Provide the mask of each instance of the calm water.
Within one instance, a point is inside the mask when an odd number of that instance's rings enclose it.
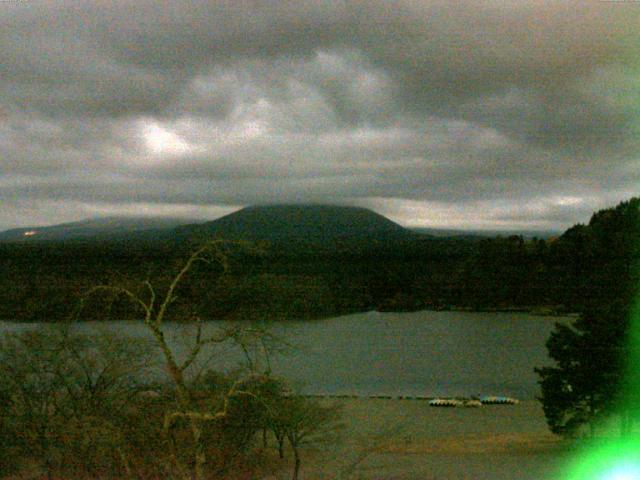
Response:
[[[544,344],[557,319],[513,313],[423,312],[407,313],[367,313],[313,321],[277,323],[272,325],[272,331],[293,346],[287,354],[276,354],[271,359],[272,371],[287,378],[307,393],[378,395],[406,395],[449,396],[483,394],[503,394],[532,399],[539,392],[533,367],[549,363]],[[143,324],[135,322],[118,322],[100,323],[86,322],[73,327],[83,331],[103,330],[133,337],[149,337]],[[206,352],[212,367],[230,369],[244,358],[238,349],[227,346]],[[191,325],[167,324],[171,342],[178,352],[185,352],[193,331]],[[0,321],[0,332],[47,327],[39,324],[19,324]],[[209,322],[205,329],[210,332],[223,326],[224,322]]]

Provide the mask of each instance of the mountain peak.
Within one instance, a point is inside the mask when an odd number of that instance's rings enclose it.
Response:
[[[380,239],[399,238],[410,236],[411,232],[381,215],[363,207],[315,204],[273,204],[250,206],[211,222],[180,228],[182,234],[196,233],[202,235],[212,235],[230,239],[255,241],[262,240],[274,241],[291,240],[314,242],[359,239]]]

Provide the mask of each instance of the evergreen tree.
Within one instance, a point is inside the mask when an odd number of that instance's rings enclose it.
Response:
[[[626,407],[621,397],[628,368],[626,364],[636,346],[629,343],[631,311],[638,287],[640,260],[640,199],[636,198],[612,208],[595,213],[588,226],[571,228],[561,241],[569,245],[574,243],[577,231],[583,248],[575,250],[576,265],[581,261],[580,276],[574,279],[581,287],[583,308],[580,317],[570,325],[558,323],[547,343],[548,354],[555,362],[555,366],[536,369],[540,379],[542,404],[550,429],[555,433],[566,435],[575,434],[584,423],[592,427],[599,416],[615,413],[625,414]]]
[[[628,314],[628,308],[620,301],[611,305],[590,307],[574,322],[570,325],[559,323],[547,342],[548,355],[556,362],[555,366],[536,369],[540,377],[541,393],[541,400],[548,424],[552,432],[563,435],[572,435],[578,432],[583,424],[588,425],[593,434],[594,423],[601,415],[617,411],[618,391],[621,385],[626,350],[625,342]]]

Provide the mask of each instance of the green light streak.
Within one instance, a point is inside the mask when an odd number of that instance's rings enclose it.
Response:
[[[627,342],[627,357],[625,361],[625,378],[623,390],[621,393],[621,399],[623,406],[623,410],[629,412],[630,417],[637,420],[640,419],[640,298],[636,294],[636,301],[629,320],[630,324]],[[640,450],[637,455],[640,457]]]
[[[567,474],[564,478],[568,480],[640,480],[640,435],[615,441],[607,441],[590,445],[569,467]]]
[[[627,412],[628,418],[635,420],[636,425],[631,426],[636,432],[630,432],[625,436],[618,439],[611,438],[592,441],[585,446],[568,466],[562,480],[640,480],[640,433],[636,433],[640,422],[640,284],[636,288],[635,302],[631,309],[627,334],[622,387],[618,396],[620,412]]]

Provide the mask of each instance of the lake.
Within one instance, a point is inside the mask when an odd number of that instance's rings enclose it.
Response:
[[[335,394],[410,396],[467,396],[479,394],[502,394],[531,399],[539,393],[534,367],[549,364],[545,344],[555,322],[567,319],[535,316],[519,313],[490,313],[421,311],[408,313],[388,313],[370,312],[320,320],[276,322],[270,328],[277,335],[293,346],[287,354],[274,354],[271,359],[273,373],[287,378],[303,392],[311,394]],[[133,337],[149,337],[143,323],[128,322],[76,323],[73,328],[83,331],[103,330]],[[170,322],[166,327],[171,342],[178,352],[185,352],[194,327]],[[208,363],[213,367],[233,368],[243,357],[238,349],[229,347],[217,348]],[[49,327],[40,324],[27,324],[0,322],[0,332]],[[222,322],[208,322],[204,331],[209,332],[226,324]]]

